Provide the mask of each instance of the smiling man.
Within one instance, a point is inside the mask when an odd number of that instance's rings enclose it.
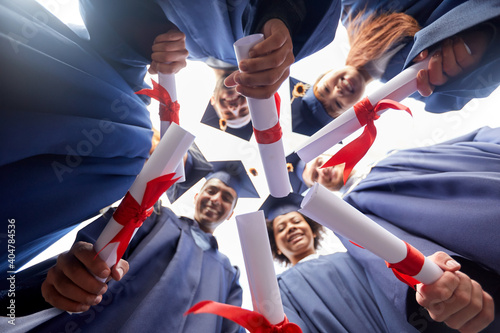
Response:
[[[241,161],[211,162],[214,171],[206,176],[207,180],[194,199],[194,218],[178,217],[168,208],[157,205],[153,213],[138,230],[121,261],[111,269],[96,255],[92,245],[112,215],[112,209],[80,232],[75,243],[70,251],[60,255],[55,265],[49,270],[41,288],[42,292],[36,291],[36,282],[32,283],[29,295],[30,305],[34,310],[22,312],[32,314],[28,316],[15,318],[27,328],[43,331],[59,331],[71,324],[85,331],[156,331],[160,327],[165,332],[199,332],[201,327],[205,332],[245,332],[239,325],[217,316],[183,316],[186,311],[200,301],[208,300],[241,306],[242,292],[239,282],[239,269],[231,265],[229,259],[218,251],[218,245],[213,233],[218,226],[231,217],[239,197],[259,197]],[[45,272],[37,266],[23,274],[36,281],[42,281]],[[79,315],[70,315],[66,312],[39,311],[50,306],[72,312],[83,312]],[[111,280],[107,284],[96,280],[94,275]]]

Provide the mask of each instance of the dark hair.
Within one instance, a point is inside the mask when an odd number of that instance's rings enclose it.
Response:
[[[266,222],[269,240],[271,247],[272,254],[275,260],[286,265],[292,264],[286,256],[282,254],[278,254],[278,250],[274,235],[274,231],[273,226],[274,219],[272,220],[267,220]],[[323,226],[299,212],[296,212],[300,214],[309,225],[312,231],[316,236],[314,239],[314,249],[317,249],[319,246],[323,236]]]

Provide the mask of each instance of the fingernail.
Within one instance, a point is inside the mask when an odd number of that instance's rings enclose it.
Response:
[[[248,69],[248,67],[246,63],[242,62],[240,64],[240,70],[245,71],[249,70]]]
[[[250,58],[254,58],[256,56],[256,52],[254,51],[249,51],[249,56]]]
[[[453,260],[449,260],[446,262],[446,266],[453,269],[459,267],[460,267],[460,265],[457,261]]]
[[[78,308],[76,313],[79,313],[87,311],[89,308],[89,306],[87,305],[81,304]]]
[[[102,299],[102,296],[100,295],[98,296],[94,299],[93,305],[96,305],[100,303]]]
[[[239,84],[241,84],[240,74],[238,73],[237,72],[234,76],[234,81]]]
[[[103,295],[107,290],[107,285],[103,286],[99,292],[96,294],[100,295]]]
[[[119,275],[119,279],[121,279],[123,277],[124,273],[123,269],[121,268],[117,268],[117,271]]]
[[[103,279],[108,277],[109,273],[110,272],[106,269],[102,271],[98,274],[98,277],[103,278]]]

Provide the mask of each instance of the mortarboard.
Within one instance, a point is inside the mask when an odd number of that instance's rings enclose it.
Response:
[[[304,192],[308,189],[307,185],[304,182],[302,176],[306,163],[300,159],[297,153],[292,153],[286,157],[287,166],[289,173],[289,177],[293,192],[298,194],[302,194]]]
[[[262,205],[259,210],[265,211],[264,212],[266,219],[271,220],[280,215],[286,214],[290,212],[297,211],[301,208],[300,205],[304,197],[296,193],[291,192],[285,197],[280,198],[276,198],[272,196],[268,196]]]
[[[225,184],[235,190],[239,198],[260,198],[250,178],[241,161],[237,160],[231,160],[229,161],[215,161],[210,163],[213,165],[213,172],[206,177],[207,180],[214,178],[221,180]]]
[[[249,122],[242,126],[237,128],[233,126],[238,126],[242,125],[240,124],[233,125],[228,122],[226,127],[225,132],[231,134],[247,141],[249,141],[253,133],[253,128],[250,120]],[[211,103],[209,102],[206,109],[204,114],[201,120],[201,122],[216,129],[221,130],[220,123],[220,119]]]
[[[293,132],[309,136],[313,135],[316,132],[334,119],[327,113],[325,109],[319,101],[314,95],[312,85],[309,85],[294,78],[290,77],[289,81],[290,87],[290,93],[292,97],[291,107],[292,119],[292,130]]]
[[[184,182],[176,183],[169,188],[166,193],[168,198],[171,203],[173,203],[201,179],[214,170],[212,164],[207,161],[202,153],[194,142],[187,152],[188,155],[184,166],[185,170],[185,176],[186,180]]]

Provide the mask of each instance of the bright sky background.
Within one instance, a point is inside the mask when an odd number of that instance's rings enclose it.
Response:
[[[241,159],[247,169],[254,167],[260,172],[257,177],[250,176],[261,198],[257,199],[239,199],[237,209],[232,219],[222,224],[215,232],[219,244],[220,251],[228,256],[233,264],[238,266],[242,272],[240,282],[244,290],[243,308],[252,308],[246,273],[234,216],[257,210],[269,194],[256,142],[253,138],[248,142],[210,127],[199,122],[211,95],[215,82],[212,70],[203,63],[190,61],[185,69],[176,75],[177,95],[181,106],[180,125],[195,135],[197,144],[209,161],[220,160]],[[357,166],[363,166],[381,157],[390,150],[429,145],[447,140],[466,133],[483,126],[500,127],[500,88],[489,97],[481,100],[473,100],[459,112],[451,112],[444,114],[432,114],[424,111],[422,103],[409,99],[402,102],[411,108],[414,117],[409,116],[406,112],[388,111],[375,123],[378,131],[377,139],[369,152]],[[334,42],[319,52],[291,66],[291,76],[312,84],[320,74],[329,69],[343,66],[348,49],[347,38],[343,27],[340,23]],[[279,91],[282,101],[281,110],[281,124],[284,134],[283,139],[287,156],[304,142],[307,137],[291,132],[291,123],[288,85],[288,80],[283,83]],[[77,0],[38,0],[64,22],[74,24],[83,24],[78,13]],[[201,181],[170,207],[179,215],[192,216],[194,195],[201,186]],[[332,233],[328,233],[322,253],[330,253],[342,248]],[[159,120],[157,115],[158,103],[152,102],[150,109],[154,126],[159,129]],[[72,242],[73,232],[68,243],[57,247],[56,251],[63,252]],[[381,85],[377,82],[369,84],[367,93]],[[357,132],[343,141],[347,143],[362,132]],[[168,205],[168,198],[162,197],[164,205]],[[276,265],[277,272],[283,271],[282,267]]]

